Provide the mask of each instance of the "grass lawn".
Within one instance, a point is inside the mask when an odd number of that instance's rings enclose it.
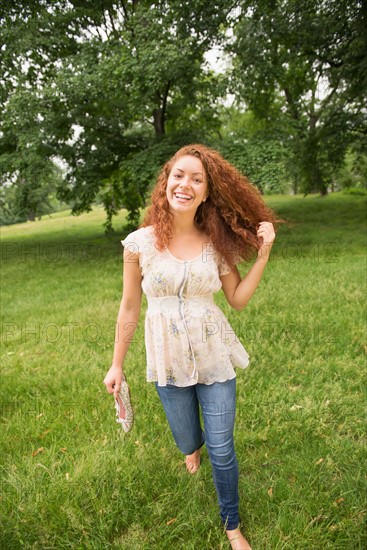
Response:
[[[146,382],[143,323],[146,304],[145,299],[139,325],[125,362],[136,418],[133,430],[125,436],[116,421],[113,400],[101,383],[112,361],[115,324],[122,291],[122,246],[124,213],[114,219],[115,235],[104,236],[104,210],[95,207],[92,212],[73,218],[69,212],[58,212],[41,220],[2,228],[1,343],[1,513],[0,548],[50,549],[205,550],[230,549],[220,525],[219,512],[206,448],[199,473],[187,475],[181,454],[175,446],[154,386]],[[240,473],[240,512],[245,533],[255,550],[366,549],[366,448],[365,444],[366,366],[366,270],[366,198],[335,193],[323,198],[316,196],[266,196],[265,201],[292,224],[280,228],[261,284],[245,311],[232,311],[220,291],[215,297],[251,357],[249,369],[237,370],[237,414],[235,440]],[[251,264],[238,266],[244,276]]]

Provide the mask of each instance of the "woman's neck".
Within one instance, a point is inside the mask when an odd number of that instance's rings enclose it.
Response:
[[[190,218],[182,216],[175,216],[173,220],[172,228],[172,232],[174,236],[186,234],[191,234],[197,232],[197,228],[194,222],[194,219],[190,217]]]

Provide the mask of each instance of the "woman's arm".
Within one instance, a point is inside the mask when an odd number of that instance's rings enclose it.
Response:
[[[115,340],[112,364],[104,380],[104,383],[109,393],[113,393],[117,396],[123,376],[122,369],[123,364],[129,345],[132,340],[139,318],[141,306],[142,289],[141,284],[142,276],[139,267],[139,255],[125,249],[124,254],[123,285],[123,294],[117,319],[115,334]]]
[[[257,233],[258,237],[262,237],[263,243],[258,252],[258,256],[255,263],[242,281],[237,266],[229,274],[221,276],[222,288],[228,302],[234,309],[243,310],[255,292],[260,282],[269,257],[272,245],[275,238],[275,234],[273,224],[269,222],[261,222]]]

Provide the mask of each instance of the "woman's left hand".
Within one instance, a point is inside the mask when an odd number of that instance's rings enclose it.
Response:
[[[271,248],[273,244],[275,237],[275,233],[274,228],[272,223],[264,221],[258,224],[257,235],[260,238],[262,238],[262,244],[258,252],[258,259],[268,260]]]

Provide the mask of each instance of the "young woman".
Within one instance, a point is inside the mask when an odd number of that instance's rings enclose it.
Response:
[[[148,306],[145,322],[145,338],[147,357],[147,380],[154,383],[163,406],[176,444],[185,456],[187,472],[194,474],[200,466],[200,449],[205,442],[211,463],[213,478],[218,497],[221,519],[233,550],[247,550],[251,548],[239,528],[238,466],[233,439],[236,397],[236,375],[233,367],[245,368],[249,363],[249,356],[233,331],[223,313],[213,301],[213,293],[222,288],[228,303],[238,311],[244,309],[257,288],[267,263],[275,235],[273,223],[281,222],[265,204],[258,190],[216,151],[202,145],[189,145],[181,149],[164,165],[152,194],[151,205],[141,226],[123,241],[124,253],[123,295],[118,316],[113,362],[104,380],[107,391],[117,399],[123,377],[122,367],[132,334],[131,327],[136,327],[140,313],[142,289],[147,297]],[[242,258],[247,260],[257,251],[256,260],[242,281],[236,265]],[[199,403],[203,414],[204,429],[200,426]]]

